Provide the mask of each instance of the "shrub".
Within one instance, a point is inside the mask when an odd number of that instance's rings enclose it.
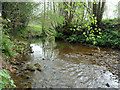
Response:
[[[0,71],[0,90],[3,88],[13,88],[17,86],[15,85],[13,79],[12,81],[11,77],[5,69],[1,70]]]

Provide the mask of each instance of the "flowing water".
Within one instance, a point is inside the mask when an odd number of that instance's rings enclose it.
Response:
[[[118,88],[118,76],[115,74],[113,73],[117,73],[117,69],[116,69],[118,64],[119,56],[120,51],[104,49],[101,49],[100,51],[96,48],[84,46],[79,44],[71,44],[66,42],[60,41],[55,41],[54,39],[46,40],[48,39],[44,39],[42,40],[38,40],[31,43],[30,46],[31,46],[33,51],[35,51],[31,54],[25,55],[26,56],[21,56],[21,60],[25,61],[26,63],[32,65],[33,67],[35,63],[40,63],[42,70],[42,72],[36,71],[27,73],[30,75],[30,79],[23,79],[25,78],[18,76],[20,75],[14,75],[14,78],[15,82],[18,86],[19,87],[24,87],[24,85],[31,82],[32,87],[35,88],[40,88],[44,87],[51,88],[65,88],[69,87],[80,88],[100,88],[98,87],[105,88],[109,87],[112,88]]]

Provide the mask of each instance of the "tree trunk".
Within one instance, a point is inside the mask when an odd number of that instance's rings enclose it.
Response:
[[[103,15],[105,8],[105,6],[106,0],[102,1],[104,0],[99,0],[98,4],[94,3],[96,4],[93,3],[93,11],[94,17],[97,17],[97,21],[99,21],[97,23],[98,27],[101,23]]]
[[[42,26],[42,32],[45,37],[45,0],[44,1],[44,20]]]
[[[97,8],[97,4],[95,3],[93,3],[93,12],[94,16],[96,16]]]
[[[103,15],[105,8],[105,1],[107,0],[104,0],[104,2],[102,2],[102,6],[100,12],[98,19],[98,25],[100,25],[102,20]]]
[[[70,10],[70,14],[68,20],[68,24],[69,26],[72,21],[73,15],[71,10],[72,6],[72,2],[70,2],[70,6],[71,6]]]

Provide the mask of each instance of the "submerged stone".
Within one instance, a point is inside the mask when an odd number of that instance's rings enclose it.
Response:
[[[15,65],[19,65],[20,64],[15,61],[10,61],[11,64]]]
[[[42,70],[39,66],[37,69],[38,71],[42,71]]]
[[[41,64],[38,63],[34,64],[36,67],[40,67],[40,65]]]
[[[17,74],[18,72],[18,70],[14,68],[10,69],[10,72],[14,74]]]
[[[27,74],[21,74],[21,76],[25,79],[29,79],[31,77]]]
[[[15,65],[17,63],[14,61],[10,61],[10,63]]]
[[[32,88],[32,86],[31,82],[27,82],[24,86],[23,88]]]
[[[12,66],[12,69],[14,69],[18,70],[19,68],[16,66]]]
[[[39,63],[35,63],[37,64],[34,64],[36,68],[38,71],[42,71],[41,67]]]
[[[27,65],[26,69],[31,71],[35,71],[37,69],[35,67],[28,65]]]
[[[26,63],[23,61],[19,63],[22,65]]]
[[[45,58],[42,58],[42,60],[45,60]]]
[[[109,87],[111,86],[107,83],[106,86]]]

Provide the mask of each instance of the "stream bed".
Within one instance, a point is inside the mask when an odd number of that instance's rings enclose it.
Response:
[[[33,72],[29,72],[26,74],[30,75],[30,78],[29,79],[25,79],[18,74],[13,76],[15,83],[19,88],[24,87],[29,84],[33,87],[31,88],[118,88],[119,86],[118,80],[119,82],[118,77],[116,74],[118,74],[118,73],[117,69],[120,51],[115,50],[103,49],[98,50],[97,48],[96,48],[85,46],[78,44],[72,44],[65,42],[61,41],[49,40],[40,40],[42,39],[30,43],[33,53],[29,53],[31,54],[21,56],[21,60],[26,62],[26,64],[22,67],[18,67],[21,69],[25,67],[25,65],[29,65],[34,66],[35,63],[39,63],[41,66],[42,70],[41,72],[37,70]]]

